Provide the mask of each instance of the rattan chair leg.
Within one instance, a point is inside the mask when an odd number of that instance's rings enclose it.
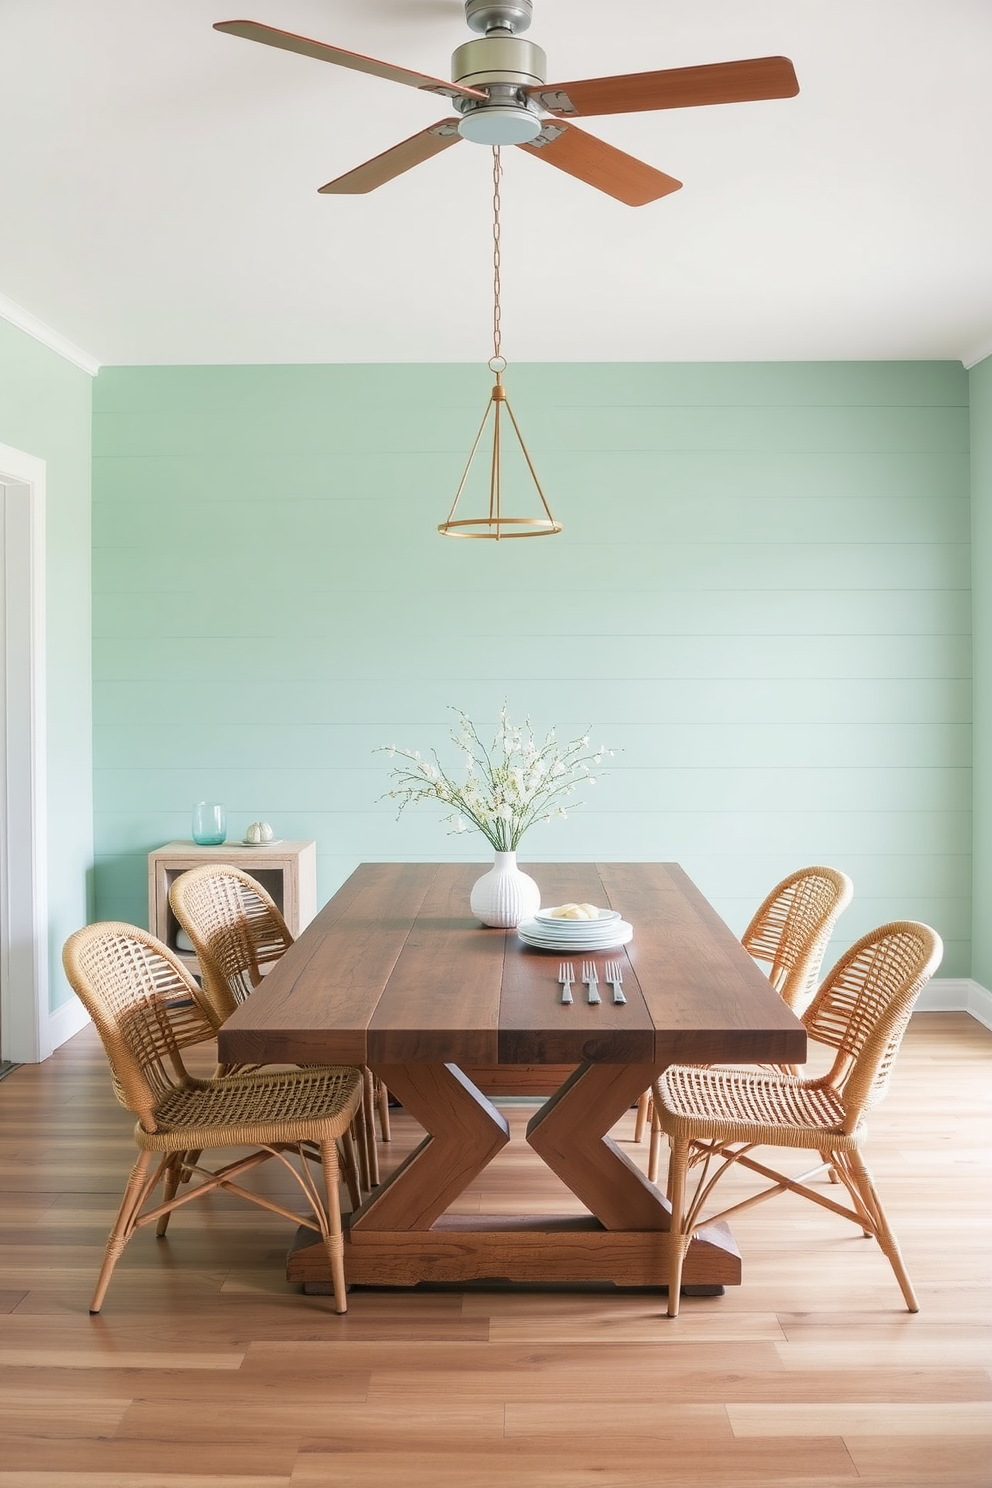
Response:
[[[660,1158],[663,1135],[659,1117],[652,1101],[650,1108],[650,1138],[649,1155],[647,1175],[650,1181],[656,1182],[660,1165]]]
[[[189,1182],[193,1175],[193,1169],[198,1162],[202,1154],[200,1149],[195,1149],[182,1155],[182,1160],[180,1174],[180,1182],[185,1183]]]
[[[651,1102],[650,1092],[646,1091],[639,1098],[637,1103],[633,1139],[634,1143],[641,1143]]]
[[[148,1168],[152,1159],[151,1151],[140,1150],[130,1173],[115,1223],[107,1240],[104,1259],[89,1310],[91,1314],[99,1313],[115,1266],[134,1229],[134,1223],[143,1198]]]
[[[877,1239],[878,1227],[878,1215],[868,1209],[851,1168],[851,1154],[846,1152],[825,1151],[820,1153],[821,1160],[829,1165],[828,1170],[832,1181],[842,1185],[846,1188],[855,1212],[860,1218],[863,1236],[869,1239]]]
[[[337,1149],[333,1140],[320,1143],[326,1196],[326,1214],[322,1226],[332,1276],[335,1311],[339,1314],[347,1313],[347,1293],[344,1266],[344,1241],[338,1187],[340,1179]]]
[[[169,1205],[174,1199],[180,1185],[185,1165],[185,1154],[178,1153],[171,1159],[166,1170],[162,1202]],[[156,1238],[163,1238],[166,1234],[170,1217],[171,1211],[168,1211],[159,1216],[156,1227]],[[188,1174],[189,1169],[185,1168]]]
[[[357,1155],[359,1182],[364,1193],[370,1193],[372,1188],[368,1149],[368,1129],[363,1106],[359,1106],[350,1128]]]
[[[889,1261],[903,1295],[908,1311],[915,1313],[919,1311],[919,1304],[913,1287],[903,1262],[898,1242],[889,1225],[869,1171],[860,1152],[856,1150],[850,1154],[848,1170],[869,1213],[875,1217],[876,1226],[875,1233],[880,1247]]]
[[[366,1066],[363,1070],[363,1098],[361,1114],[366,1130],[366,1142],[368,1162],[368,1183],[369,1191],[379,1184],[379,1173],[375,1126],[375,1113],[376,1103],[374,1085],[374,1077],[371,1070]]]
[[[827,1173],[828,1181],[832,1184],[839,1184],[841,1180],[833,1165],[832,1157],[829,1149],[821,1149],[819,1154],[822,1161],[827,1167]]]
[[[384,1083],[377,1076],[375,1080],[376,1099],[379,1121],[381,1140],[387,1143],[391,1141],[391,1127],[389,1111],[389,1092]]]
[[[353,1130],[349,1127],[338,1140],[339,1180],[343,1180],[347,1188],[352,1209],[357,1209],[363,1200],[357,1151]],[[306,1159],[322,1167],[322,1159],[319,1142],[309,1142],[301,1145],[301,1155]]]
[[[688,1166],[689,1144],[685,1138],[674,1138],[671,1143],[668,1185],[671,1213],[669,1278],[667,1313],[670,1318],[677,1317],[679,1312],[682,1268],[691,1233],[684,1233],[686,1175]]]
[[[358,1158],[355,1142],[350,1127],[342,1133],[340,1141],[344,1156],[344,1175],[353,1212],[360,1206],[362,1199],[359,1181]]]

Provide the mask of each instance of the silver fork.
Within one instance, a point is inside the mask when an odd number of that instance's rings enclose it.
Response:
[[[574,1001],[571,990],[571,983],[575,980],[573,963],[568,962],[561,962],[559,970],[558,980],[562,987],[561,1002],[568,1005]]]
[[[618,961],[607,961],[605,965],[605,979],[613,988],[613,1003],[622,1005],[626,1000],[621,985],[623,979],[622,964]]]
[[[588,1003],[593,1004],[599,1004],[601,1000],[598,988],[598,976],[595,963],[589,961],[582,964],[582,973],[581,980],[588,986]]]

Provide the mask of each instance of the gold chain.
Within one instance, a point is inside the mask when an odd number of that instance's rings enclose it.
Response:
[[[493,286],[494,296],[493,319],[493,361],[501,360],[500,250],[500,183],[502,172],[499,146],[494,146],[492,151],[493,159]]]

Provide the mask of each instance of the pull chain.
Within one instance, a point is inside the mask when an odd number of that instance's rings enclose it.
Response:
[[[498,375],[505,367],[506,363],[501,353],[500,252],[501,225],[500,220],[500,184],[502,173],[500,149],[497,145],[492,148],[493,164],[493,297],[493,357],[489,367]],[[502,367],[492,365],[501,362]]]

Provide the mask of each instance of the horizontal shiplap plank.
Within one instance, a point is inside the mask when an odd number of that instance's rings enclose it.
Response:
[[[967,493],[960,481],[968,472],[969,452],[888,449],[875,451],[823,450],[812,460],[803,452],[778,448],[726,451],[702,446],[693,449],[600,451],[543,450],[542,469],[558,494],[608,520],[617,490],[645,516],[654,508],[691,520],[700,506],[713,499],[744,512],[753,503],[776,518],[844,525],[880,505],[896,516],[922,498],[967,506]],[[275,488],[281,501],[395,503],[397,489],[402,485],[405,506],[425,512],[446,472],[461,475],[466,451],[395,452],[375,444],[358,451],[327,445],[316,451],[295,449],[289,457],[280,449],[203,451],[196,454],[136,452],[99,454],[94,461],[96,509],[133,503],[136,497],[182,506],[185,502],[223,505],[230,511],[252,501],[269,501]],[[617,488],[617,471],[623,471],[623,485]]]
[[[938,531],[943,541],[969,541],[969,503],[937,489],[916,497],[899,488],[884,496],[851,496],[846,489],[830,489],[813,499],[808,491],[769,495],[767,473],[762,471],[762,494],[751,501],[741,499],[731,467],[723,472],[716,491],[689,485],[675,472],[646,461],[642,469],[630,462],[625,476],[635,487],[625,499],[626,521],[663,536],[667,545],[699,541],[717,529],[723,540],[746,546],[806,542],[812,528],[819,527],[826,539],[841,527],[855,542],[888,542],[892,536],[893,505],[898,505],[900,542],[930,542]],[[430,518],[430,509],[401,524],[395,520],[389,488],[360,490],[369,477],[366,469],[358,482],[342,470],[329,490],[326,468],[321,486],[313,491],[299,491],[296,485],[279,500],[278,519],[282,535],[319,530],[330,540],[358,542],[383,535],[377,527],[384,517],[396,536]],[[270,491],[245,492],[236,503],[185,489],[179,495],[170,480],[168,495],[170,522],[177,532],[196,530],[199,549],[215,544],[243,549],[255,542],[271,542],[274,517]],[[142,471],[137,473],[116,500],[103,499],[94,508],[94,547],[137,552],[162,540],[162,512],[150,502]],[[559,466],[556,473],[569,492],[556,514],[568,525],[564,546],[584,528],[609,538],[612,524],[597,495],[575,493],[577,469]],[[544,471],[549,496],[553,478],[551,470]],[[381,513],[373,508],[377,498],[387,508]]]
[[[444,584],[454,594],[490,586],[498,592],[500,581],[522,582],[568,593],[576,603],[589,583],[602,592],[604,605],[613,589],[669,588],[678,591],[816,590],[828,606],[833,593],[861,588],[883,596],[890,589],[971,589],[970,549],[965,542],[883,543],[842,542],[741,544],[721,542],[671,543],[593,526],[582,541],[564,540],[540,563],[532,545],[514,559],[504,558],[495,543],[470,564],[464,557],[464,544],[439,542],[426,524],[379,531],[370,526],[362,540],[342,548],[332,530],[302,521],[278,542],[244,538],[235,530],[224,544],[204,553],[194,545],[144,547],[133,555],[98,549],[94,552],[94,584],[101,592],[127,594],[172,588],[177,596],[214,582],[226,587],[250,586],[256,605],[289,614],[285,604],[275,604],[276,594],[290,599],[301,587],[355,593],[388,584],[396,606],[402,599],[414,614],[423,585]],[[573,549],[595,548],[607,566],[582,578],[576,573]]]
[[[971,812],[971,771],[889,769],[772,768],[703,770],[682,767],[678,769],[608,768],[577,788],[570,810],[581,801],[586,809],[648,814],[676,810],[700,815],[747,811],[772,815],[787,812],[861,812],[869,814]],[[395,815],[397,803],[386,798],[393,784],[387,755],[380,763],[341,761],[337,766],[297,767],[289,760],[261,762],[253,769],[240,769],[229,763],[224,771],[225,792],[229,802],[263,801],[268,812],[347,811],[360,806],[374,814]],[[137,762],[95,772],[95,808],[140,812],[173,810],[177,801],[191,800],[202,782],[202,770],[185,762],[160,768],[150,777],[147,765]]]
[[[826,361],[810,363],[514,363],[514,385],[545,403],[589,407],[673,404],[792,405],[964,406],[968,404],[968,378],[959,361]],[[386,405],[402,400],[413,408],[460,400],[471,406],[489,390],[490,376],[478,363],[391,365],[230,366],[222,370],[207,366],[158,366],[139,369],[104,367],[94,385],[94,406],[99,413],[154,413],[171,418],[183,410],[224,409],[278,421],[286,408],[305,406],[315,417],[332,401],[346,409],[361,408],[370,400]]]
[[[632,635],[646,642],[672,640],[691,662],[695,639],[752,638],[758,653],[781,640],[888,637],[909,644],[947,636],[970,638],[971,588],[950,587],[863,589],[798,589],[787,574],[775,590],[700,587],[694,591],[647,587],[637,590],[607,588],[601,604],[574,603],[575,576],[566,576],[561,589],[550,587],[547,573],[538,587],[503,584],[496,613],[488,592],[459,593],[456,608],[449,588],[421,590],[403,615],[404,646],[432,645],[451,634],[519,640],[524,657],[535,648],[536,638],[614,638],[618,648]],[[181,568],[161,575],[160,585],[100,589],[94,596],[94,635],[99,639],[225,637],[235,642],[274,635],[289,653],[301,637],[351,646],[356,624],[354,592],[329,584],[305,591],[294,585],[279,591],[270,576],[231,577],[206,585],[186,570],[185,557]],[[377,578],[361,596],[362,640],[397,639],[396,595]],[[292,647],[281,623],[275,619],[287,604],[291,618]]]
[[[607,740],[601,724],[596,735],[615,748],[623,748],[626,727],[649,725],[659,729],[688,724],[740,727],[762,724],[770,735],[778,725],[822,726],[924,725],[937,718],[947,723],[971,722],[971,682],[961,678],[936,678],[923,687],[909,678],[791,679],[787,686],[768,679],[668,680],[640,678],[621,689],[607,676],[586,681],[591,695],[599,689],[604,700],[596,709],[612,716]],[[338,722],[355,715],[380,726],[383,743],[403,742],[394,723],[396,688],[385,683],[408,685],[400,671],[379,678],[350,680],[346,691],[310,678],[295,688],[283,688],[277,701],[280,719],[287,727]],[[190,677],[172,682],[175,702],[192,720],[211,717],[231,723],[250,722],[266,707],[265,688],[219,673],[211,677]],[[161,715],[164,703],[162,681],[135,678],[97,682],[94,688],[98,717],[119,715],[133,722],[153,723]],[[514,697],[526,707],[528,690],[550,719],[568,717],[575,705],[575,682],[560,680],[550,662],[520,671],[530,686],[515,685]],[[483,690],[477,678],[424,679],[417,684],[418,707],[427,717],[442,718],[453,692],[467,699],[465,710],[478,716],[481,709],[472,705]],[[419,727],[416,747],[426,751],[438,741],[436,730]],[[502,690],[498,676],[485,679],[485,711]],[[664,758],[664,735],[659,735],[655,751],[659,764]],[[575,733],[585,732],[589,718],[575,725]]]
[[[785,412],[779,407],[724,404],[556,406],[540,402],[529,414],[522,399],[513,405],[532,453],[550,450],[728,450],[866,451],[909,450],[959,452],[968,447],[968,410],[966,406],[793,405]],[[287,452],[316,452],[329,446],[351,452],[368,447],[413,454],[462,449],[474,436],[473,424],[485,409],[484,396],[479,410],[472,399],[461,405],[440,401],[417,408],[401,403],[384,416],[378,401],[362,406],[326,405],[315,419],[315,410],[300,402],[281,408],[279,422],[255,417],[245,408],[189,407],[180,416],[164,417],[162,411],[97,412],[94,417],[94,450],[97,455],[146,453],[163,454],[279,448]]]
[[[765,852],[791,857],[794,862],[839,860],[849,853],[933,854],[953,857],[970,834],[970,812],[843,812],[810,810],[799,816],[792,811],[762,812],[596,811],[587,803],[567,821],[535,826],[527,836],[527,857],[547,859],[613,861],[687,860],[693,853],[743,855],[759,843]],[[284,809],[268,802],[264,808],[280,836],[291,839],[313,836],[368,859],[453,858],[464,861],[484,860],[490,852],[481,836],[462,836],[456,852],[446,840],[441,814],[407,812],[399,824],[389,811],[328,811],[288,804]],[[171,812],[153,809],[102,812],[104,843],[112,832],[121,850],[135,852],[155,846],[157,824],[164,821],[176,829],[169,837],[188,837],[190,808]],[[250,820],[251,804],[236,799],[227,803],[228,815]]]
[[[648,680],[717,683],[742,678],[791,682],[813,678],[826,681],[910,679],[923,682],[950,677],[971,680],[970,636],[842,636],[757,638],[749,636],[648,637],[615,633],[609,636],[561,637],[533,655],[529,667],[553,666],[556,679],[585,682],[592,678],[620,682]],[[267,634],[252,637],[251,644],[237,649],[228,636],[116,636],[94,640],[94,678],[172,681],[179,669],[185,680],[212,678],[220,673],[252,683],[260,674],[278,670],[286,682],[398,677],[409,668],[408,651],[391,636],[368,636],[360,651],[328,635],[300,635],[289,649],[284,637]],[[458,632],[445,645],[449,676],[479,677],[496,668],[480,658],[480,635]]]
[[[770,731],[764,722],[735,722],[732,735],[703,723],[668,721],[662,742],[655,725],[624,721],[621,741],[617,722],[598,726],[592,740],[618,749],[607,765],[610,771],[667,769],[720,771],[733,770],[864,770],[870,772],[925,770],[957,772],[971,767],[971,729],[969,723],[881,723],[853,730],[847,722],[831,721],[810,729],[798,721],[784,721]],[[440,758],[455,766],[447,730],[452,715],[423,713],[402,724],[343,720],[327,723],[300,723],[288,735],[285,723],[270,718],[207,719],[192,729],[179,691],[175,698],[178,716],[99,725],[94,735],[101,769],[142,766],[152,769],[181,767],[214,772],[244,769],[389,769],[386,748],[390,745],[438,750]],[[574,721],[574,734],[579,735],[590,720]],[[573,729],[561,727],[559,738],[573,737]]]

